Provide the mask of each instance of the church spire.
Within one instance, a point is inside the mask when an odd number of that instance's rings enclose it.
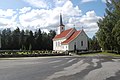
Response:
[[[62,14],[60,12],[60,26],[64,26],[62,20]]]
[[[65,27],[62,21],[62,14],[60,12],[60,23],[58,24],[60,24],[58,28],[58,34],[59,34],[65,30]]]

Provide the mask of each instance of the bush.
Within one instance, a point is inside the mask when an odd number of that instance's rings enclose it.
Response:
[[[41,51],[37,50],[33,51],[26,51],[12,50],[4,50],[6,51],[1,50],[0,53],[0,57],[33,57],[46,56],[60,56],[69,55],[65,53],[56,53],[58,54],[52,53],[52,51],[46,51],[48,50],[44,51],[43,50]]]
[[[77,52],[77,54],[81,55],[82,54],[86,54],[99,53],[103,51],[100,50],[93,50],[89,51],[85,51]]]

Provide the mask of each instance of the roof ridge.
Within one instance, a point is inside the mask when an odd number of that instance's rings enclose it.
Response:
[[[73,36],[76,32],[80,32],[77,34],[78,35],[76,36],[67,43],[69,43],[75,39],[77,37],[78,37],[79,34],[81,33],[81,30],[77,31],[75,31],[70,37],[66,40],[61,43],[65,44],[67,44],[63,42],[67,41],[69,39],[70,39],[71,36]]]
[[[56,35],[53,39],[53,40],[62,38],[66,38],[66,37],[73,29],[74,28],[69,28],[71,29],[68,29],[64,31],[59,34]]]
[[[73,35],[76,31],[74,31],[68,39]]]
[[[70,32],[68,32],[68,34],[62,38],[66,38],[67,35],[72,31],[73,28],[71,28],[64,31],[70,30]],[[70,29],[71,29],[71,30]]]
[[[75,29],[73,28],[71,28],[71,30],[66,36],[73,30]],[[73,33],[74,33],[74,32],[73,31]],[[72,37],[72,34],[71,35]]]
[[[73,33],[78,32],[79,32],[75,38],[74,39],[82,32],[80,31],[76,31]],[[70,41],[71,42],[73,39]]]

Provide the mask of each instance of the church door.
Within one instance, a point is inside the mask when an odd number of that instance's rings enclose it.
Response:
[[[76,49],[76,43],[75,41],[74,48],[74,52]]]

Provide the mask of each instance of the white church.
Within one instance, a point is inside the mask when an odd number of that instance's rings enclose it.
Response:
[[[77,30],[74,28],[72,28],[65,30],[65,27],[62,22],[62,16],[60,13],[60,24],[58,28],[58,33],[57,34],[53,39],[53,50],[56,51],[68,51],[81,50],[81,51],[84,50],[88,50],[88,37],[84,31],[83,29],[78,31],[79,30]]]

